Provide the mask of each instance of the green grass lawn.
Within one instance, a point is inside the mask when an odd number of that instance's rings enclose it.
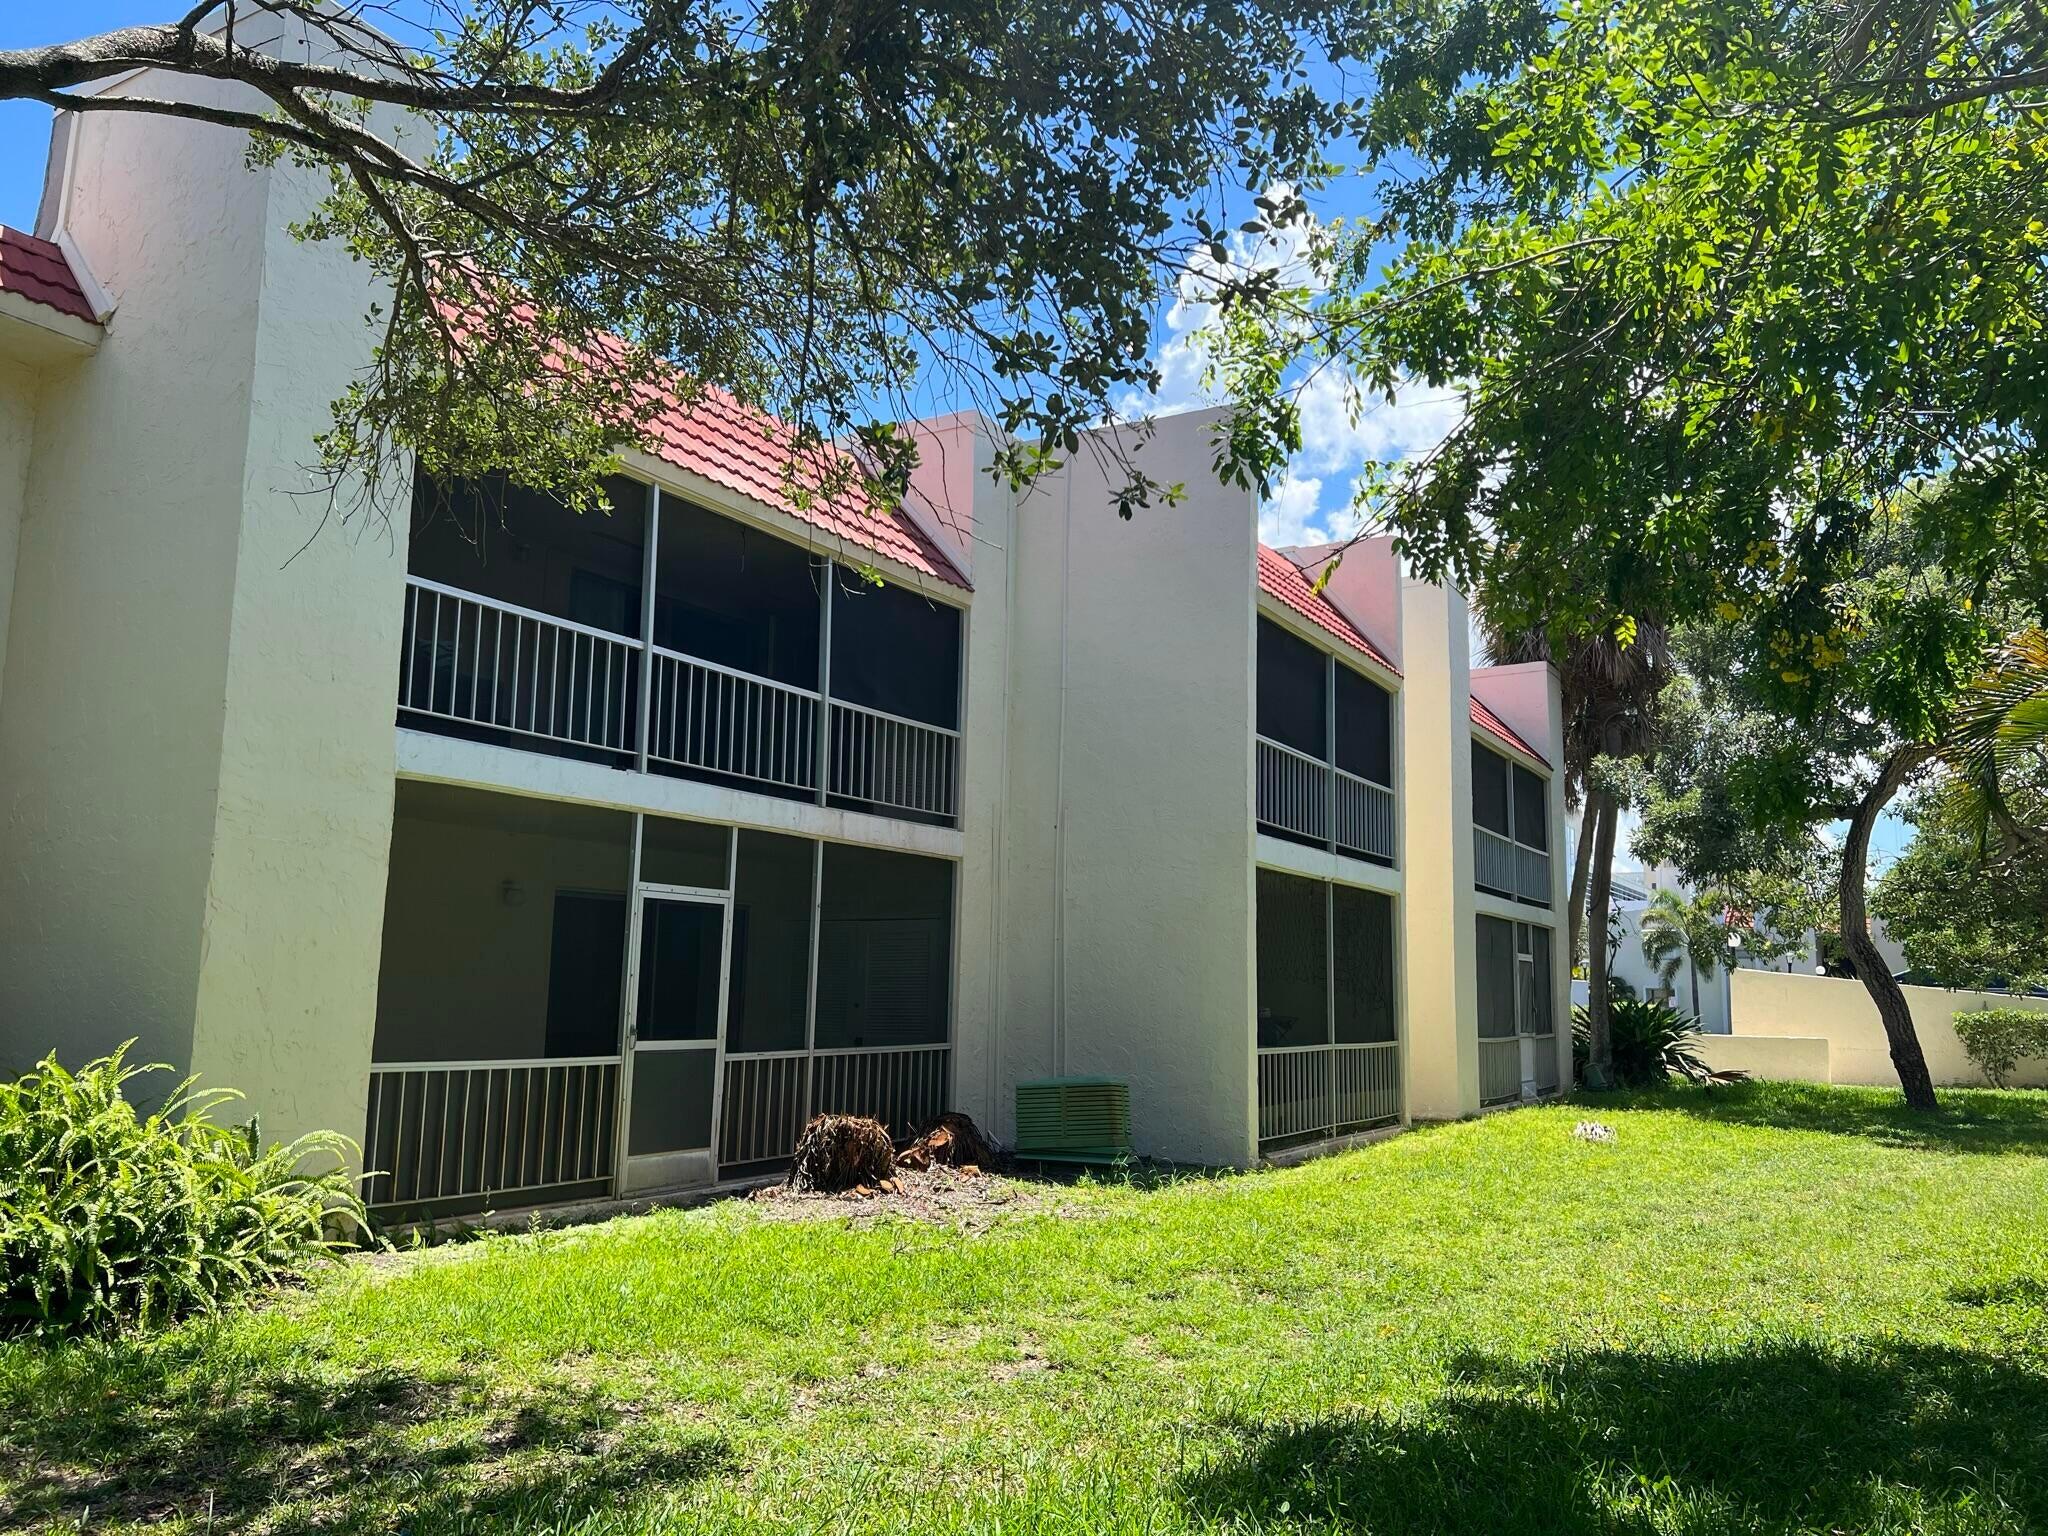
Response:
[[[1308,1532],[2001,1531],[2048,1530],[2048,1094],[1953,1093],[1941,1119],[1919,1123],[1873,1092],[1752,1086],[1519,1112],[1420,1132],[1285,1172],[1059,1191],[1060,1212],[1008,1217],[980,1235],[906,1223],[774,1222],[742,1202],[354,1263],[261,1313],[177,1330],[146,1345],[0,1348],[0,1527],[408,1531]],[[1590,1112],[1618,1127],[1617,1145],[1576,1142],[1570,1128]]]

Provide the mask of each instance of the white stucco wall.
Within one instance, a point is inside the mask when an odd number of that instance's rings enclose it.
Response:
[[[983,472],[994,456],[992,429],[977,418],[955,416],[924,447],[927,470],[940,481],[929,489],[952,554],[975,581],[975,597],[965,619],[965,705],[963,721],[959,875],[956,883],[952,1087],[953,1104],[1005,1140],[1014,1136],[1014,1094],[1003,1087],[1001,1040],[1008,1011],[1005,992],[1007,802],[1009,785],[1012,560],[1015,520],[1012,494]]]
[[[0,707],[4,707],[7,640],[19,544],[20,527],[27,486],[34,433],[36,399],[39,391],[37,376],[27,367],[0,357]]]
[[[275,1135],[329,1127],[360,1135],[374,1023],[394,773],[394,680],[400,644],[409,484],[383,487],[383,500],[364,506],[362,486],[345,484],[332,499],[315,463],[314,436],[330,421],[330,405],[370,358],[372,286],[341,248],[296,241],[287,229],[314,205],[317,189],[303,173],[283,168],[268,175],[247,452],[238,499],[240,511],[224,691],[225,715],[196,1007],[193,1070],[246,1091]]]
[[[1180,1160],[1244,1164],[1255,1151],[1252,757],[1256,513],[1250,494],[1219,485],[1209,471],[1215,411],[1168,417],[1141,453],[1155,478],[1186,483],[1187,500],[1119,520],[1109,494],[1114,467],[1087,448],[1021,500],[1016,535],[1008,851],[1004,925],[1008,982],[1000,1095],[1008,1102],[1020,1077],[1105,1074],[1131,1083],[1134,1137],[1141,1151]]]
[[[119,308],[97,357],[47,386],[21,525],[0,732],[0,781],[7,798],[0,843],[0,1050],[14,1066],[56,1047],[74,1061],[139,1035],[139,1056],[189,1068],[226,690],[228,631],[240,525],[267,197],[265,178],[244,169],[240,136],[206,124],[102,115],[78,123],[68,202],[69,229]]]
[[[11,874],[0,915],[0,1009],[12,1058],[58,1045],[79,1057],[140,1034],[142,1053],[243,1091],[273,1136],[325,1127],[359,1135],[372,1030],[392,783],[392,687],[404,556],[374,518],[316,529],[326,506],[300,498],[329,404],[368,358],[370,289],[343,253],[299,244],[285,229],[309,207],[313,189],[299,172],[249,170],[241,135],[206,125],[104,114],[80,120],[68,176],[66,225],[118,309],[97,357],[48,389],[24,517],[8,706],[0,718],[0,778],[14,799],[0,854]],[[147,92],[171,88],[144,74],[114,88]]]
[[[1475,1111],[1479,1105],[1474,874],[1471,826],[1470,669],[1466,606],[1458,592],[1404,577],[1401,595],[1403,684],[1400,699],[1405,821],[1402,965],[1406,986],[1403,1050],[1411,1118],[1452,1118]]]

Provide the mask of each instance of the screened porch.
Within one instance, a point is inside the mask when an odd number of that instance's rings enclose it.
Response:
[[[949,1091],[953,866],[943,859],[402,780],[397,793],[364,1158],[366,1199],[387,1212],[437,1214],[705,1183],[777,1166],[810,1114],[828,1110],[875,1115],[903,1138],[945,1107]]]
[[[398,694],[398,722],[413,728],[918,821],[949,825],[958,819],[962,612],[927,593],[877,581],[766,531],[623,477],[607,484],[609,508],[582,514],[500,480],[439,482],[421,475],[415,486]]]
[[[1257,1052],[1258,1141],[1262,1152],[1396,1122],[1401,1114],[1401,1072],[1396,1015],[1393,902],[1390,896],[1262,868],[1256,872]]]
[[[1256,818],[1261,831],[1389,866],[1395,861],[1396,835],[1392,764],[1392,698],[1386,689],[1262,615],[1257,622],[1256,733],[1255,752]]]

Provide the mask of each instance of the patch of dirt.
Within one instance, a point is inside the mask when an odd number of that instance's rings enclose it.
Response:
[[[971,1233],[983,1232],[1007,1215],[1059,1212],[1053,1190],[993,1176],[977,1168],[940,1165],[925,1169],[899,1169],[888,1178],[839,1193],[809,1193],[778,1185],[757,1191],[751,1198],[764,1217],[775,1220],[849,1219],[856,1225],[869,1225],[885,1219],[900,1218],[952,1226]]]

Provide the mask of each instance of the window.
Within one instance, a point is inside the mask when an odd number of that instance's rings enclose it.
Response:
[[[830,694],[835,699],[949,729],[958,728],[962,627],[960,610],[894,583],[876,586],[848,570],[834,566],[832,584]]]
[[[621,477],[604,482],[610,508],[579,515],[547,495],[513,486],[500,477],[442,481],[421,473],[415,477],[408,565],[409,574],[499,601],[638,638],[647,486]]]
[[[1396,1039],[1392,898],[1381,894],[1341,885],[1331,887],[1335,1017],[1334,1036],[1339,1045],[1390,1041]]]
[[[1473,812],[1474,820],[1479,826],[1504,836],[1512,836],[1512,817],[1508,761],[1482,746],[1475,740],[1471,745]]]
[[[1552,931],[1547,927],[1481,915],[1477,920],[1478,1033],[1481,1039],[1504,1039],[1520,1034],[1543,1036],[1554,1034]]]
[[[1256,734],[1327,762],[1327,654],[1262,616],[1257,623]]]
[[[804,1047],[810,963],[810,933],[815,844],[808,840],[741,829],[738,840],[727,1022],[727,1050],[736,1053],[798,1050]]]
[[[1519,945],[1518,968],[1521,990],[1517,1016],[1519,1032],[1540,1037],[1554,1033],[1554,1010],[1552,992],[1552,933],[1550,929],[1531,924],[1517,924]]]
[[[796,687],[815,690],[818,682],[823,564],[795,544],[664,493],[661,499],[657,531],[654,642],[663,648]]]
[[[814,1041],[819,1049],[944,1043],[948,1034],[953,865],[943,860],[829,843],[824,849],[820,920],[819,989]]]
[[[1548,813],[1546,780],[1519,764],[1511,765],[1513,796],[1513,835],[1516,841],[1533,848],[1548,849],[1547,834]]]
[[[1477,919],[1477,973],[1478,1035],[1483,1039],[1507,1038],[1516,1034],[1516,923],[1483,915]]]
[[[1336,684],[1336,767],[1384,786],[1392,786],[1391,749],[1391,697],[1387,691],[1348,667],[1339,664],[1334,668]]]
[[[1256,873],[1257,1044],[1262,1048],[1322,1044],[1330,1042],[1328,1011],[1330,998],[1327,886],[1320,882],[1261,868]]]

